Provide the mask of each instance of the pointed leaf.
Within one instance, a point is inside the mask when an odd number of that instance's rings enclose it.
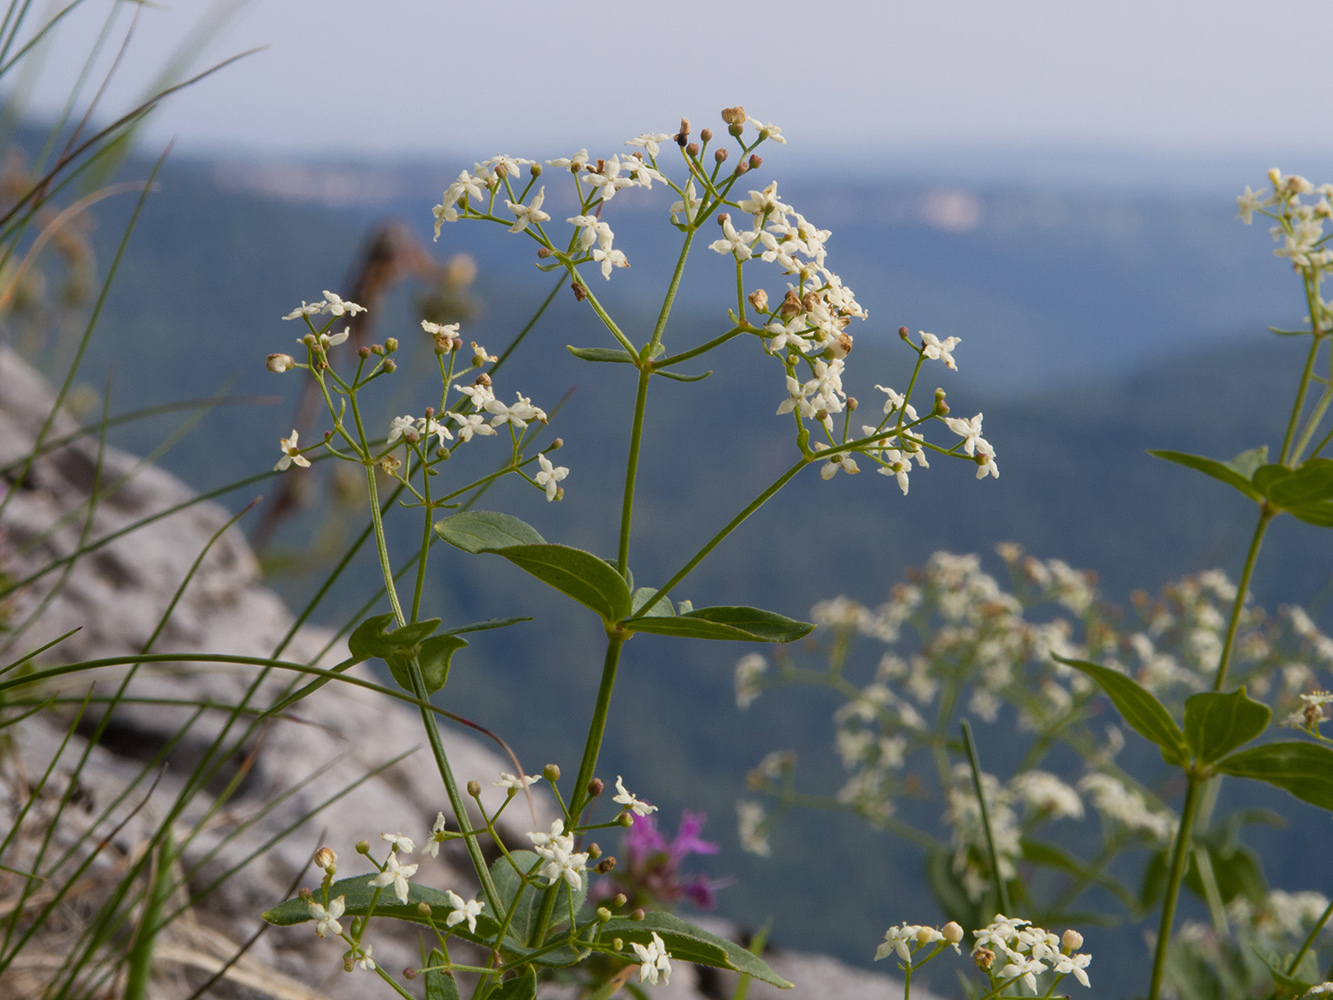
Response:
[[[1292,515],[1301,521],[1322,527],[1333,527],[1333,502],[1327,501],[1315,502],[1284,508]]]
[[[667,370],[654,370],[652,374],[661,376],[675,381],[688,383],[700,381],[710,376],[714,371],[710,370],[700,374],[690,375]]]
[[[1214,767],[1217,771],[1235,776],[1261,780],[1282,788],[1298,798],[1323,809],[1333,811],[1333,749],[1320,744],[1295,741],[1279,741],[1239,751],[1216,762]]]
[[[382,638],[384,631],[392,625],[395,619],[392,612],[369,618],[355,629],[348,639],[349,650],[355,662],[362,662],[371,658],[382,658],[392,653],[395,648]]]
[[[1230,694],[1211,692],[1198,693],[1185,700],[1184,729],[1186,740],[1191,750],[1202,763],[1211,763],[1257,737],[1265,730],[1271,717],[1271,710],[1264,704],[1249,698],[1243,686]]]
[[[535,1000],[537,987],[536,972],[534,968],[528,967],[518,977],[508,980],[501,984],[497,990],[490,994],[490,1000]]]
[[[567,349],[574,357],[590,362],[635,364],[637,360],[626,351],[622,349],[598,348],[579,348],[567,345]]]
[[[1088,662],[1068,659],[1052,654],[1056,660],[1084,672],[1099,684],[1131,727],[1161,748],[1164,759],[1173,764],[1183,763],[1189,751],[1184,734],[1161,703],[1148,691],[1131,678],[1108,668]]]
[[[531,616],[491,619],[452,629],[442,634],[449,635],[458,635],[473,632],[505,628],[518,623],[534,621]]]
[[[675,616],[674,606],[666,595],[657,597],[657,589],[644,587],[635,590],[632,597],[632,614],[648,616]]]
[[[1268,498],[1276,505],[1284,508],[1333,499],[1333,459],[1311,458],[1267,490]]]
[[[429,954],[427,963],[429,970],[424,974],[426,1000],[460,1000],[460,993],[454,976],[439,967],[445,965],[445,956],[439,949],[433,949]]]
[[[418,653],[418,661],[422,671],[427,693],[432,694],[444,687],[447,681],[452,655],[459,650],[468,646],[467,641],[456,636],[448,634],[429,638],[421,643]]]
[[[441,927],[453,908],[447,895],[439,890],[409,882],[408,902],[400,903],[391,886],[381,889],[368,885],[375,875],[371,873],[333,882],[329,892],[329,898],[345,897],[345,917],[365,916],[369,910],[371,901],[378,891],[379,897],[374,909],[375,917],[390,917],[429,927],[432,919]],[[262,919],[276,926],[291,926],[312,920],[307,903],[298,897],[284,902],[262,914]],[[477,919],[476,933],[469,932],[465,922],[452,928],[453,933],[475,943],[488,944],[499,932],[499,923],[484,911]],[[418,905],[423,902],[429,904],[433,913],[430,919],[422,915]]]
[[[590,608],[610,624],[630,614],[631,598],[629,587],[617,571],[604,560],[586,551],[568,546],[549,544],[520,545],[484,550],[502,556],[557,590]]]
[[[651,943],[653,933],[657,933],[674,959],[714,967],[731,969],[784,989],[793,985],[779,976],[765,963],[742,946],[701,929],[670,913],[656,911],[648,913],[640,920],[623,917],[615,917],[602,928],[601,941],[619,937],[627,944],[636,943],[646,946]]]
[[[787,643],[803,637],[814,629],[814,625],[755,608],[739,606],[717,606],[697,609],[675,617],[643,617],[631,619],[620,624],[628,631],[692,638]]]
[[[517,518],[507,514],[485,511],[466,511],[443,519],[435,524],[434,529],[443,540],[467,552],[477,553],[515,545],[543,544],[545,540],[534,528]]]
[[[1149,450],[1149,454],[1198,470],[1231,486],[1249,498],[1256,501],[1262,499],[1261,494],[1249,480],[1249,476],[1242,474],[1230,463],[1225,463],[1199,456],[1181,452],[1166,450]],[[1233,463],[1239,463],[1254,452],[1245,452],[1233,459]]]

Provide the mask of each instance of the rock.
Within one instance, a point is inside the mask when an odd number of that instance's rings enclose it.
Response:
[[[64,885],[71,888],[0,979],[0,996],[32,997],[60,975],[80,937],[132,864],[156,853],[164,824],[181,850],[165,912],[181,911],[156,940],[151,998],[185,998],[263,927],[259,915],[301,885],[318,886],[320,872],[308,865],[313,851],[326,844],[339,853],[340,878],[370,870],[352,846],[365,838],[382,858],[381,833],[404,833],[422,845],[439,811],[453,819],[416,709],[364,687],[332,682],[276,717],[256,718],[302,676],[251,664],[191,662],[184,659],[74,673],[41,690],[74,699],[0,731],[12,740],[12,752],[0,752],[0,829],[16,831],[0,863],[47,876],[24,900],[22,876],[0,870],[0,919],[20,904],[34,912]],[[36,659],[40,667],[153,652],[269,658],[330,668],[347,656],[345,643],[319,627],[301,626],[283,646],[294,619],[276,595],[262,586],[257,561],[225,508],[196,502],[188,487],[164,471],[86,436],[60,444],[24,472],[22,464],[54,403],[50,387],[14,354],[0,348],[0,579],[32,580],[12,596],[0,617],[17,629],[0,635],[0,666],[78,629]],[[388,994],[367,973],[344,974],[341,944],[318,940],[307,925],[264,930],[207,994],[218,997],[358,998]],[[852,969],[829,958],[774,952],[769,957],[776,971],[801,985],[787,996],[896,998],[902,987],[887,977]],[[457,781],[478,780],[489,811],[504,799],[493,785],[497,772],[516,768],[501,752],[446,722],[440,732]],[[471,868],[460,847],[420,861],[415,881],[473,896]],[[670,986],[654,991],[658,997],[730,997],[735,977],[679,964]],[[547,828],[557,813],[548,795],[511,802],[500,829],[507,842],[523,845],[526,831]],[[384,921],[371,928],[375,960],[393,970],[420,964],[416,933],[390,934]],[[71,418],[58,412],[44,440],[57,441],[79,430]],[[90,691],[104,699],[123,684],[128,698],[107,715],[103,702],[77,703]],[[377,679],[363,664],[346,676],[369,683]],[[112,934],[113,945],[124,948],[134,923]],[[778,993],[756,982],[749,996],[762,1000]],[[133,922],[143,909],[137,900],[127,907]]]

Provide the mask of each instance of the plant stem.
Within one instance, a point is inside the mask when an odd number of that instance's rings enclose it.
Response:
[[[614,635],[608,638],[601,681],[576,782],[570,797],[570,810],[571,822],[576,822],[589,798],[588,786],[592,780],[604,735],[611,697],[615,682],[621,650],[625,641],[625,637]]]
[[[375,477],[375,465],[369,464],[365,466],[370,506],[379,559],[386,590],[398,628],[402,627],[407,623],[394,586],[394,574],[389,559]]]
[[[968,756],[987,846],[988,854],[997,891],[997,897],[1003,913],[1011,916],[1013,912],[1005,882],[1001,873],[987,806],[984,796],[979,761],[968,720],[963,718],[961,725],[964,742]]]
[[[1175,910],[1189,854],[1192,831],[1203,780],[1190,775],[1179,827],[1173,849],[1154,956],[1148,1000],[1159,1000],[1168,945],[1173,923]]]
[[[1243,606],[1259,551],[1268,526],[1279,511],[1265,503],[1261,506],[1259,519],[1249,547],[1233,605],[1213,689],[1220,692],[1224,683],[1233,649],[1234,643]]]
[[[647,369],[640,369],[639,373],[629,453],[627,461],[620,524],[617,564],[617,571],[627,579],[630,540],[637,472],[646,407],[646,401],[651,372]]]
[[[1333,914],[1333,902],[1330,902],[1311,930],[1301,947],[1292,960],[1287,971],[1287,976],[1294,976],[1297,968],[1305,955],[1309,951],[1318,935]]]
[[[171,867],[174,859],[173,841],[169,827],[164,832],[158,850],[158,858],[149,893],[129,958],[129,967],[124,995],[125,1000],[142,1000],[147,994],[152,968],[153,954],[156,935],[161,925],[162,911],[172,889]]]

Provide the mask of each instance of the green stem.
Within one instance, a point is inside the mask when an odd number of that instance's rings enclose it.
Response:
[[[682,567],[658,592],[665,595],[691,573],[703,559],[735,529],[769,500],[813,459],[804,456],[798,461],[731,520]],[[638,616],[634,616],[626,621],[635,621]]]
[[[1288,967],[1287,976],[1294,976],[1297,968],[1305,955],[1313,945],[1315,940],[1333,914],[1333,902],[1330,902],[1310,932]]]
[[[1202,783],[1201,779],[1190,775],[1179,827],[1173,847],[1168,879],[1156,943],[1148,1000],[1159,1000],[1168,946],[1174,918],[1174,914],[1190,850],[1190,842]]]
[[[588,787],[593,778],[605,730],[611,697],[615,682],[621,650],[625,641],[623,636],[613,635],[608,638],[601,681],[580,767],[570,799],[570,814],[572,823],[576,823],[589,798]]]
[[[1303,409],[1307,390],[1321,341],[1320,332],[1316,325],[1313,332],[1311,347],[1297,389],[1292,411],[1284,437],[1279,463],[1287,464],[1295,457],[1290,451],[1301,413]],[[1317,291],[1308,275],[1304,278],[1304,285],[1310,317],[1316,324],[1319,313],[1317,306]]]
[[[617,569],[622,577],[627,577],[635,489],[643,426],[646,412],[646,400],[651,372],[644,367],[639,373],[629,454],[627,460],[620,526]]]
[[[398,627],[402,627],[407,623],[394,586],[394,574],[389,559],[375,477],[375,465],[365,465],[372,518],[379,559],[386,590]]]
[[[1226,637],[1220,659],[1213,690],[1220,691],[1224,683],[1232,653],[1241,613],[1259,551],[1268,526],[1279,511],[1265,503],[1261,507],[1259,520],[1250,544],[1230,616]]]
[[[967,752],[977,798],[998,900],[1004,914],[1012,916],[1013,912],[1006,885],[999,866],[998,853],[996,849],[987,807],[983,791],[979,761],[968,720],[962,719],[961,726],[965,747]]]
[[[129,958],[129,967],[124,995],[125,1000],[142,1000],[147,994],[152,969],[153,955],[156,935],[161,925],[162,912],[172,889],[171,868],[173,857],[173,843],[170,830],[166,829],[158,850],[158,861],[149,894]]]

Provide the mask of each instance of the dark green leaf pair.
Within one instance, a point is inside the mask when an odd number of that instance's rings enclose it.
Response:
[[[1305,522],[1325,527],[1333,527],[1333,459],[1310,458],[1295,470],[1279,464],[1266,464],[1267,447],[1245,451],[1226,463],[1186,453],[1166,450],[1154,450],[1149,453],[1158,457],[1187,466],[1228,484],[1254,502],[1266,501]]]
[[[1273,742],[1243,750],[1237,749],[1262,734],[1272,716],[1268,707],[1248,697],[1243,687],[1229,694],[1206,692],[1191,696],[1185,703],[1185,725],[1182,731],[1159,701],[1133,679],[1103,666],[1056,656],[1057,660],[1082,671],[1099,684],[1131,727],[1158,746],[1168,763],[1183,765],[1192,756],[1196,766],[1205,766],[1218,773],[1266,781],[1319,808],[1333,811],[1333,749],[1321,744],[1299,741]]]
[[[754,608],[725,606],[701,608],[677,616],[669,598],[647,587],[634,591],[613,565],[585,550],[546,542],[535,529],[513,516],[496,512],[468,511],[443,519],[434,526],[437,533],[446,541],[467,552],[498,554],[599,615],[608,629],[692,638],[786,643],[801,638],[815,626]]]
[[[567,345],[567,350],[574,356],[582,360],[599,363],[614,363],[635,365],[638,361],[629,352],[622,349],[598,348],[578,348]],[[699,381],[711,375],[712,371],[694,375],[688,375],[672,371],[654,369],[652,374],[683,382],[692,382]]]
[[[385,661],[396,683],[406,691],[414,692],[408,660],[415,655],[420,666],[428,695],[437,691],[446,684],[453,654],[469,644],[454,633],[432,636],[442,621],[437,618],[419,621],[391,630],[395,615],[391,613],[366,619],[349,637],[349,650],[357,662],[375,657]]]

